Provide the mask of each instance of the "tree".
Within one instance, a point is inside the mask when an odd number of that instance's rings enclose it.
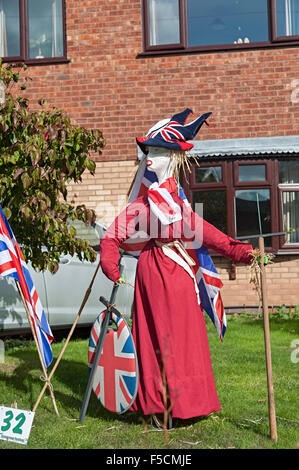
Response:
[[[0,203],[20,244],[26,261],[30,261],[35,269],[44,270],[48,269],[53,273],[57,271],[60,253],[76,255],[82,260],[94,261],[97,255],[87,242],[76,237],[76,229],[68,222],[77,219],[87,224],[95,221],[95,213],[83,205],[73,206],[67,202],[67,185],[71,182],[76,183],[82,181],[82,174],[86,170],[94,175],[95,163],[90,157],[91,151],[100,153],[106,143],[100,130],[90,130],[72,125],[69,117],[57,108],[45,109],[45,100],[38,101],[41,107],[39,111],[30,111],[28,98],[22,96],[22,90],[26,90],[26,81],[31,78],[22,78],[20,72],[27,67],[23,65],[3,65],[0,60],[0,83],[5,90],[2,101],[0,95]]]

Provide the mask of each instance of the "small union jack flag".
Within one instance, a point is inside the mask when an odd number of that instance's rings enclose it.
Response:
[[[102,351],[99,362],[94,375],[93,385],[93,389],[97,397],[105,408],[113,412],[121,414],[128,410],[134,401],[137,393],[138,383],[138,366],[134,343],[129,327],[123,317],[119,317],[114,313],[112,313],[112,319],[118,329],[108,329],[104,342]],[[102,324],[106,314],[106,310],[99,315],[94,324],[90,334],[88,356],[88,363],[90,371],[93,363],[97,344],[99,340]]]
[[[182,133],[180,133],[178,129],[183,126],[181,126],[177,121],[169,121],[169,122],[162,126],[158,129],[152,132],[148,135],[148,138],[154,139],[159,133],[165,141],[171,142],[174,142],[179,139],[183,141],[184,137]]]

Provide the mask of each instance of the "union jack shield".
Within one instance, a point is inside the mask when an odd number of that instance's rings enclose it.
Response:
[[[96,368],[93,381],[93,389],[97,397],[103,406],[110,411],[121,414],[127,411],[132,405],[136,397],[137,393],[139,377],[138,372],[138,362],[133,338],[129,327],[123,317],[112,313],[111,318],[117,329],[109,328],[104,339],[103,349],[100,357],[98,366]],[[97,318],[92,328],[89,341],[88,358],[89,371],[91,371],[95,355],[96,348],[98,343],[104,318],[106,314],[106,309]]]

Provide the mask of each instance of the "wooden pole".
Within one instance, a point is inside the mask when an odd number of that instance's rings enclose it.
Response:
[[[49,389],[53,404],[56,413],[59,417],[59,414],[56,403],[53,390],[51,385],[50,380],[47,375],[47,373],[43,358],[41,353],[39,345],[34,328],[31,318],[29,310],[27,304],[26,299],[25,299],[18,280],[16,280],[16,284],[18,288],[27,316],[28,320],[36,345],[43,372],[45,380],[45,388],[49,386]]]
[[[80,308],[72,326],[64,345],[51,371],[49,375],[49,379],[50,381],[59,364],[65,351],[80,317],[82,311],[89,297],[94,281],[100,266],[100,263],[99,263],[94,274],[90,284],[86,292]],[[35,412],[44,393],[46,388],[47,384],[45,384],[33,408],[34,413]]]
[[[269,413],[270,433],[271,439],[276,442],[277,440],[277,435],[276,416],[274,398],[274,392],[272,370],[271,350],[268,305],[267,291],[266,274],[264,263],[265,254],[264,249],[264,238],[259,236],[259,247],[261,254],[260,268],[261,270],[261,283],[262,301],[263,313],[264,335],[265,348],[266,362],[267,378],[268,394],[268,407]]]

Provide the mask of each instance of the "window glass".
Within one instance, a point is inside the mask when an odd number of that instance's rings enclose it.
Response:
[[[197,167],[195,170],[195,182],[198,183],[205,183],[218,182],[222,181],[222,170],[221,166],[215,166],[211,167]]]
[[[266,166],[264,165],[240,165],[238,166],[239,178],[239,182],[261,181],[265,181],[266,179]]]
[[[276,0],[276,7],[277,29],[277,36],[288,36],[299,35],[299,0]]]
[[[299,160],[297,161],[279,161],[279,182],[284,184],[291,183],[289,184],[299,183]]]
[[[199,46],[225,44],[243,43],[268,41],[268,23],[267,0],[228,0],[215,0],[208,2],[204,0],[188,0],[188,26],[189,46]]]
[[[214,225],[220,230],[225,233],[227,233],[227,223],[226,200],[226,191],[199,191],[193,192],[193,201],[194,205],[197,203],[203,203],[203,218],[208,222]]]
[[[62,0],[28,0],[28,12],[29,34],[29,57],[32,58],[59,57],[63,56],[63,34],[62,11]]]
[[[0,57],[9,57],[20,56],[20,30],[19,7],[19,0],[0,0]]]
[[[299,192],[291,191],[287,192],[283,191],[282,196],[283,224],[284,230],[286,233],[286,243],[299,243]]]
[[[179,6],[179,0],[148,0],[149,17],[150,25],[150,45],[153,46],[161,44],[173,44],[180,43],[180,29]]]
[[[235,215],[236,235],[237,237],[255,235],[271,233],[271,216],[270,193],[270,189],[253,189],[249,190],[236,190],[235,207]],[[265,246],[271,246],[271,239],[265,237]]]

